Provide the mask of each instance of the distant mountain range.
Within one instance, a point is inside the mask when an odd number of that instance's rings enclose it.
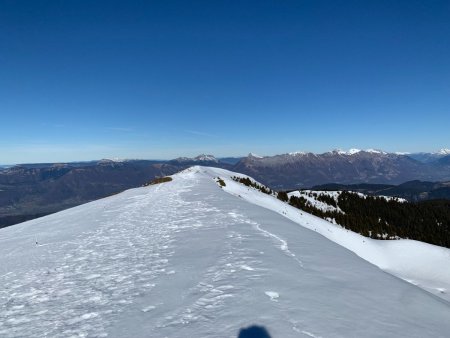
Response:
[[[142,185],[158,176],[170,175],[193,165],[199,165],[223,168],[249,175],[275,190],[292,190],[330,183],[336,183],[345,185],[362,183],[395,185],[414,180],[431,182],[442,181],[450,181],[450,149],[431,154],[396,154],[372,149],[364,150],[352,149],[348,151],[336,150],[320,154],[305,152],[299,152],[263,157],[252,154],[242,158],[236,157],[220,158],[203,154],[193,158],[182,157],[167,161],[155,160],[115,160],[105,159],[98,161],[66,163],[54,163],[24,164],[12,166],[0,167],[0,227],[5,226],[84,203],[122,191],[126,189]],[[434,198],[435,193],[430,193],[426,198]]]
[[[450,153],[450,149],[442,149],[437,152],[431,153],[422,152],[416,153],[412,153],[410,154],[406,153],[406,155],[414,159],[424,163],[430,163],[441,160],[441,159],[445,158],[449,158]]]
[[[321,154],[298,152],[279,155],[262,157],[251,154],[241,160],[233,167],[234,171],[245,173],[255,178],[261,182],[275,189],[286,189],[304,188],[326,183],[354,184],[361,183],[398,184],[413,180],[438,181],[445,181],[450,180],[450,155],[442,154],[436,155],[434,161],[419,161],[410,155],[390,153],[372,149],[364,150],[352,149],[348,151],[336,150]]]
[[[207,155],[203,154],[193,158],[185,157],[181,157],[168,161],[168,163],[175,165],[196,165],[200,164],[203,165],[216,166],[220,164],[220,161],[212,155]]]

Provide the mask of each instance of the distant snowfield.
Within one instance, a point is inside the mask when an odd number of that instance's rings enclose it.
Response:
[[[236,337],[239,329],[252,324],[264,325],[274,337],[447,337],[450,330],[450,306],[448,295],[450,288],[450,250],[414,241],[377,241],[365,238],[294,208],[274,198],[230,180],[235,173],[219,169],[195,167],[173,176],[172,182],[135,189],[58,213],[0,230],[0,337]],[[222,189],[214,179],[219,176],[227,185]],[[367,261],[410,282],[406,282],[381,270]]]

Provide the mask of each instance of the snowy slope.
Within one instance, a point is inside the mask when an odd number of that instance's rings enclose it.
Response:
[[[252,324],[264,325],[274,337],[446,337],[450,331],[450,303],[381,270],[319,234],[306,228],[329,223],[295,211],[273,198],[243,186],[229,179],[234,173],[218,169],[194,167],[174,176],[172,182],[135,189],[55,214],[0,230],[0,336],[5,337],[236,337],[239,328]],[[219,175],[227,185],[221,189],[215,179]],[[419,249],[421,244],[411,241],[402,241]]]
[[[333,224],[320,218],[304,212],[272,197],[258,192],[254,189],[249,188],[229,179],[225,179],[230,174],[226,170],[214,169],[217,174],[221,173],[227,184],[226,190],[232,194],[240,197],[250,202],[276,212],[309,229],[317,232],[336,243],[352,251],[362,258],[384,270],[428,291],[450,302],[450,249],[412,240],[397,240],[381,241],[368,238],[343,228],[339,225]],[[291,192],[290,195],[303,196],[316,207],[331,211],[333,207],[300,193],[302,192],[314,192],[307,190]],[[322,192],[337,199],[338,192],[327,192]],[[405,202],[407,201],[396,197],[398,201]],[[236,176],[249,177],[245,175],[236,174]],[[389,200],[393,197],[381,196]],[[357,193],[361,196],[365,194]]]

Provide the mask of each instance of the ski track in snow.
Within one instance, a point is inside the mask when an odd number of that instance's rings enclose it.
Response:
[[[251,224],[257,231],[261,233],[266,237],[267,237],[271,238],[280,243],[279,246],[280,250],[282,250],[286,255],[291,257],[292,258],[303,268],[303,262],[299,259],[298,259],[296,255],[289,250],[288,242],[275,234],[268,231],[262,228],[260,224],[247,218],[240,214],[233,213],[229,213],[230,215],[231,216],[235,218],[244,223]]]

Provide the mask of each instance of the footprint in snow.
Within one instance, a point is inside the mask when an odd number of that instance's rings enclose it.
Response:
[[[266,291],[265,294],[269,297],[270,297],[271,302],[272,301],[277,301],[278,297],[279,299],[279,294],[277,292],[271,291]]]
[[[149,306],[148,306],[142,309],[141,311],[146,312],[148,312],[155,309],[156,307],[152,305],[151,305]]]

